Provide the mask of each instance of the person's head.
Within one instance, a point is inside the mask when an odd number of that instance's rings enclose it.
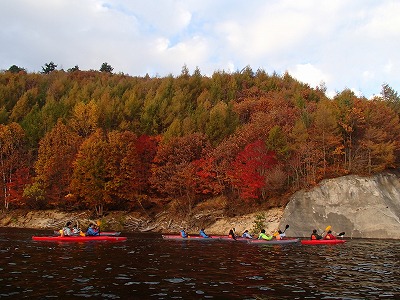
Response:
[[[247,229],[243,232],[247,233],[249,231]]]
[[[201,231],[204,231],[206,229],[202,228],[201,227]]]
[[[94,223],[90,223],[89,226],[91,228],[92,228],[96,225]]]
[[[333,232],[330,230],[329,229],[328,234],[331,234]]]
[[[265,229],[263,229],[262,228],[261,233],[265,233]]]
[[[66,227],[70,227],[72,224],[71,220],[70,222],[69,220],[66,224]]]
[[[280,230],[277,231],[279,232],[277,233],[282,234],[282,231]]]
[[[317,230],[315,228],[313,231],[313,234],[316,234],[317,232]]]

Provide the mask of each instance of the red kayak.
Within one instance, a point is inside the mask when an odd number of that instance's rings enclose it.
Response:
[[[118,236],[122,233],[121,232],[111,231],[109,232],[105,231],[101,231],[99,235],[102,236]],[[54,231],[54,235],[60,236],[58,235],[60,235],[60,231]]]
[[[322,239],[320,240],[301,240],[301,244],[306,245],[312,245],[335,244],[342,244],[346,242],[346,240],[339,239],[327,240]]]
[[[117,241],[126,241],[127,239],[126,237],[114,236],[34,236],[31,238],[35,241],[41,241],[62,242],[77,242],[98,241],[112,241],[110,242]]]

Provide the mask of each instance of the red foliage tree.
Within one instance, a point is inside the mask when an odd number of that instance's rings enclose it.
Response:
[[[138,162],[136,166],[136,170],[137,174],[136,183],[139,193],[148,193],[150,188],[150,184],[149,179],[151,175],[151,165],[156,154],[158,145],[160,138],[159,136],[153,137],[147,135],[143,135],[136,139],[135,145],[136,151],[139,158]]]
[[[25,167],[17,170],[16,171],[11,177],[11,181],[7,184],[8,194],[9,192],[8,198],[10,203],[14,206],[19,207],[24,206],[25,202],[23,195],[24,193],[24,189],[27,185],[31,183],[31,176],[29,170],[29,168]]]
[[[218,175],[215,169],[214,162],[214,157],[208,157],[206,158],[202,158],[198,160],[192,162],[194,174],[192,175],[194,188],[196,194],[211,195],[215,195],[219,194],[223,191],[224,187],[218,180]]]
[[[240,197],[247,202],[255,199],[259,199],[262,190],[265,186],[265,178],[266,178],[268,169],[275,165],[276,161],[274,152],[267,150],[264,142],[260,140],[247,145],[237,156],[235,160],[232,164],[232,170],[229,175],[232,181],[232,185],[239,190]]]

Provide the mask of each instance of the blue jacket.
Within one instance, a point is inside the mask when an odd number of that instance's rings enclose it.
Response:
[[[209,238],[209,236],[202,230],[200,230],[199,234],[200,236],[205,238]]]
[[[187,238],[188,236],[184,230],[180,230],[181,237],[183,238]]]
[[[86,233],[86,236],[95,236],[99,235],[99,231],[94,229],[90,227],[89,227]]]

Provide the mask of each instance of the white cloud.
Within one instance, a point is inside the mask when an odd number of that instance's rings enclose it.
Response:
[[[320,85],[322,83],[320,82],[329,83],[329,76],[323,73],[321,70],[309,63],[305,64],[300,64],[296,65],[293,69],[289,69],[289,74],[294,77],[303,82],[308,84],[312,87],[316,87]]]
[[[379,92],[382,83],[387,83],[397,90],[400,83],[400,57],[397,52],[400,47],[400,2],[390,0],[372,1],[356,0],[352,1],[338,0],[323,2],[316,0],[291,1],[254,0],[250,1],[226,0],[162,0],[135,1],[123,0],[15,0],[1,1],[0,36],[2,43],[0,50],[0,69],[6,69],[15,64],[33,71],[40,71],[42,66],[51,60],[67,69],[76,65],[83,69],[99,69],[103,61],[113,65],[115,72],[122,72],[134,75],[144,75],[147,71],[152,75],[179,74],[184,63],[193,71],[197,65],[203,73],[208,75],[217,70],[235,71],[249,65],[255,70],[261,67],[269,73],[276,71],[281,74],[287,70],[295,77],[314,86],[324,81],[329,91],[340,91],[348,87],[368,95]]]

